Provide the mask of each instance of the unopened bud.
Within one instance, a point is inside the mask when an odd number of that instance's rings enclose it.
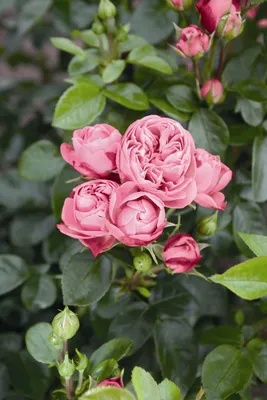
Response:
[[[89,360],[88,359],[85,354],[80,353],[77,349],[75,350],[78,357],[76,365],[76,369],[79,371],[83,371],[87,368]]]
[[[50,344],[54,346],[54,347],[58,349],[61,348],[63,340],[63,339],[58,336],[52,331],[50,335],[49,336],[48,340]]]
[[[128,33],[130,28],[130,24],[126,24],[126,25],[120,27],[118,31],[117,30],[116,38],[118,42],[122,42],[126,41],[128,37]]]
[[[96,19],[92,25],[92,30],[95,34],[99,35],[105,32],[105,29],[102,23],[97,19]]]
[[[68,352],[66,352],[63,362],[61,362],[58,366],[58,371],[60,375],[68,380],[74,373],[76,369],[75,365],[73,361],[69,359]]]
[[[210,216],[202,217],[199,221],[197,227],[197,232],[202,236],[210,236],[214,234],[216,232],[217,228],[217,222],[218,212],[215,212],[214,214]]]
[[[142,253],[141,254],[135,257],[134,258],[133,263],[136,270],[140,272],[148,272],[150,269],[152,264],[152,260],[148,253]]]
[[[187,10],[193,6],[193,0],[169,0],[170,3],[174,6],[176,10],[181,11]]]
[[[242,20],[241,16],[239,12],[232,12],[228,15],[224,15],[226,16],[222,17],[217,27],[217,34],[222,37],[228,40],[232,40],[234,39],[241,34],[244,28],[244,24]]]
[[[104,20],[115,17],[116,13],[116,8],[113,3],[109,0],[101,0],[99,5],[98,12],[98,16],[102,19]]]
[[[200,91],[201,95],[201,96],[207,103],[211,105],[220,103],[224,101],[225,97],[224,88],[222,84],[217,78],[209,80],[203,84]]]
[[[80,324],[79,325],[79,320],[75,313],[71,311],[70,311],[68,307],[65,307],[65,309],[55,316],[55,317],[52,322],[52,327],[55,334],[59,337],[64,340],[67,340],[71,338],[75,335],[79,328]]]

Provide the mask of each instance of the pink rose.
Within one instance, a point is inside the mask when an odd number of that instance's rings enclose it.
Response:
[[[99,124],[94,126],[90,126],[74,131],[72,141],[73,147],[66,143],[61,144],[61,153],[64,160],[70,164],[83,175],[90,178],[99,178],[108,177],[113,170],[116,169],[115,158],[116,160],[116,154],[121,142],[121,135],[117,129],[107,124]]]
[[[250,10],[246,12],[246,17],[250,19],[255,19],[256,16],[258,12],[259,8],[259,6],[256,6],[254,7]]]
[[[201,18],[201,22],[205,29],[210,33],[214,32],[222,16],[229,11],[232,4],[232,0],[199,0],[196,6]]]
[[[65,200],[62,211],[62,219],[63,223],[57,225],[58,229],[64,234],[74,238],[79,239],[81,243],[90,249],[95,257],[109,248],[114,244],[115,240],[108,232],[105,226],[106,214],[112,192],[120,186],[116,183],[108,180],[93,180],[84,183],[76,187],[71,194],[70,197]]]
[[[118,240],[128,246],[145,246],[157,239],[161,234],[166,224],[165,211],[163,202],[157,197],[155,195],[142,191],[138,191],[138,188],[136,184],[132,182],[126,182],[113,192],[110,199],[110,203],[107,215],[107,220],[106,225],[109,232]]]
[[[186,10],[193,6],[193,0],[171,0],[172,4],[180,11]]]
[[[154,115],[150,115],[134,122],[127,130],[123,138],[121,147],[117,155],[117,165],[119,174],[122,181],[132,181],[136,183],[142,191],[153,194],[163,201],[166,207],[179,208],[183,208],[190,204],[195,198],[196,194],[195,171],[195,164],[194,155],[195,147],[193,139],[190,133],[182,127],[180,123],[168,118],[161,117]]]
[[[166,266],[171,269],[175,273],[184,273],[188,272],[194,268],[198,264],[201,259],[200,251],[197,243],[190,234],[175,234],[174,236],[170,237],[167,241],[165,245],[163,254]]]
[[[265,29],[267,28],[267,18],[263,18],[265,19],[261,19],[257,22],[257,26],[260,28]]]
[[[232,178],[232,171],[225,165],[221,161],[219,156],[215,156],[211,154],[205,150],[201,149],[196,149],[195,155],[197,168],[196,178],[197,188],[197,195],[195,199],[195,202],[204,207],[217,209],[220,210],[225,210],[226,204],[224,201],[225,197],[221,190],[225,188]]]
[[[121,388],[125,387],[124,386],[121,376],[120,376],[116,378],[111,378],[104,380],[97,385],[97,387],[106,386],[111,386]]]
[[[189,26],[181,30],[180,38],[176,45],[177,50],[178,49],[182,56],[191,57],[198,57],[196,58],[202,57],[204,53],[208,51],[210,43],[210,38],[202,29],[195,25],[189,25]]]
[[[221,102],[224,98],[224,88],[222,84],[218,79],[214,78],[214,79],[209,80],[202,85],[201,90],[201,94],[202,98],[207,100],[206,101],[210,104],[216,104]]]

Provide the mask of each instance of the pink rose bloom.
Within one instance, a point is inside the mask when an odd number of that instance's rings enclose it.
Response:
[[[214,78],[214,79],[209,80],[202,85],[201,90],[201,94],[202,98],[207,100],[209,104],[216,104],[223,100],[224,96],[224,88],[222,84],[218,79]]]
[[[208,51],[210,42],[210,38],[202,29],[195,25],[189,25],[189,26],[181,30],[181,35],[178,42],[177,41],[176,47],[183,56],[190,57],[201,57],[204,53]]]
[[[259,8],[259,6],[256,6],[251,9],[252,10],[247,11],[246,16],[247,18],[251,19],[255,19],[256,16],[258,12]]]
[[[201,22],[205,29],[210,33],[214,32],[222,16],[227,13],[232,5],[232,0],[199,0],[196,6],[201,18]]]
[[[163,202],[157,197],[155,195],[142,191],[138,191],[138,188],[136,184],[132,182],[126,182],[113,192],[110,199],[110,203],[107,215],[107,220],[106,225],[109,232],[119,241],[128,246],[145,246],[157,239],[161,234],[166,224],[165,211]]]
[[[262,19],[257,22],[257,26],[260,28],[265,29],[267,28],[267,18],[263,18],[265,19]]]
[[[63,223],[57,225],[58,229],[64,234],[73,238],[77,239],[85,246],[89,248],[95,257],[99,254],[110,248],[114,244],[115,240],[108,232],[105,226],[106,214],[112,192],[120,186],[116,183],[108,180],[92,180],[75,187],[69,198],[65,200],[62,211],[62,219]]]
[[[194,268],[198,264],[201,259],[200,251],[197,243],[190,234],[176,234],[169,238],[165,244],[163,254],[166,266],[171,269],[175,273],[184,273],[188,272]]]
[[[151,115],[138,120],[130,125],[123,137],[122,144],[117,156],[117,166],[120,177],[124,182],[128,181],[132,181],[136,183],[142,191],[152,193],[164,202],[166,207],[177,208],[183,208],[190,204],[196,197],[195,168],[195,162],[194,155],[195,147],[193,139],[190,133],[182,127],[180,123],[171,119],[155,115]]]
[[[226,202],[224,202],[225,197],[221,190],[225,188],[232,178],[232,171],[225,165],[221,161],[219,156],[215,156],[211,154],[205,150],[201,149],[196,149],[195,156],[197,168],[196,178],[197,188],[197,195],[195,199],[195,202],[200,205],[207,208],[212,208],[220,210],[224,210],[226,206]]]
[[[111,386],[119,388],[123,388],[124,386],[121,375],[120,377],[112,378],[111,378],[104,380],[97,385],[97,387],[106,386]]]
[[[71,165],[84,176],[91,178],[99,178],[108,177],[115,168],[116,170],[116,154],[121,142],[121,135],[117,129],[107,124],[99,124],[94,126],[90,126],[74,131],[72,139],[72,143],[73,147],[66,143],[61,144],[61,153],[64,160]]]

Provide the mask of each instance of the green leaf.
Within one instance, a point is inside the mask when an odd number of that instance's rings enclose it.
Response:
[[[196,147],[205,149],[213,154],[217,154],[222,155],[226,149],[227,145],[229,141],[229,132],[227,126],[223,120],[213,111],[205,109],[199,109],[193,116],[189,123],[188,131],[192,134],[195,141]]]
[[[198,362],[198,356],[197,347],[194,340],[193,331],[189,324],[185,321],[177,319],[164,319],[157,322],[154,332],[157,353],[159,360],[163,376],[169,379],[177,384],[181,391],[182,395],[185,395],[195,378]]]
[[[30,181],[43,182],[51,179],[55,177],[59,172],[64,164],[57,147],[51,142],[47,140],[41,140],[34,143],[30,146],[23,152],[19,162],[19,173],[21,177]]]
[[[81,175],[72,168],[68,163],[61,171],[58,176],[57,176],[53,186],[52,197],[52,205],[54,216],[58,221],[61,217],[61,213],[63,205],[65,200],[70,194],[73,188],[77,185],[77,181],[67,183],[67,182],[77,178]]]
[[[146,95],[141,88],[134,84],[130,83],[117,83],[119,84],[114,84],[107,87],[104,91],[105,96],[127,108],[140,111],[149,109],[149,105],[148,100]]]
[[[128,391],[127,390],[114,387],[99,387],[88,391],[78,398],[78,400],[135,400],[135,397]]]
[[[206,344],[217,346],[223,344],[229,344],[237,347],[241,347],[243,345],[244,341],[244,337],[242,331],[240,327],[232,326],[227,326],[221,325],[223,326],[214,327],[209,329],[202,334],[200,339],[201,343]]]
[[[204,362],[202,372],[202,382],[207,395],[208,400],[218,400],[225,399],[232,394],[239,392],[248,384],[252,374],[252,368],[250,363],[247,358],[243,355],[242,351],[235,348],[229,345],[223,345],[218,347],[210,353],[209,353]]]
[[[214,275],[209,278],[214,282],[220,284],[226,287],[237,295],[244,299],[249,300],[254,300],[267,295],[267,257],[256,257],[258,258],[251,259],[245,262],[239,264],[227,270],[224,274],[220,275]]]
[[[239,235],[246,244],[253,252],[256,256],[267,256],[267,237],[262,235],[251,234],[241,233],[240,231]]]
[[[55,226],[55,221],[52,215],[48,215],[41,212],[34,214],[25,214],[17,215],[12,221],[10,227],[10,234],[11,240],[14,245],[18,247],[26,247],[38,244],[51,233]],[[27,235],[24,233],[27,232]]]
[[[197,110],[198,108],[197,98],[192,88],[186,85],[176,85],[169,87],[166,91],[166,95],[167,99],[174,108],[183,112],[187,113],[191,113]]]
[[[101,60],[98,51],[95,49],[89,49],[84,52],[84,55],[78,55],[74,56],[68,66],[68,72],[70,76],[74,77],[93,70],[94,69],[98,66]]]
[[[70,39],[57,37],[52,37],[51,40],[53,46],[60,50],[64,51],[73,55],[76,55],[85,56],[85,54],[84,50],[71,41]]]
[[[103,81],[107,84],[112,82],[118,79],[124,70],[126,65],[126,62],[123,60],[114,60],[104,69],[102,77]]]
[[[147,42],[143,37],[132,34],[129,34],[127,40],[121,43],[119,43],[119,48],[121,53],[128,52],[130,52],[132,49],[144,46],[148,43]]]
[[[129,353],[133,353],[141,347],[148,340],[152,333],[152,326],[153,322],[150,317],[148,313],[148,308],[146,303],[137,302],[125,308],[123,312],[119,313],[113,320],[110,326],[109,332],[109,336],[114,338],[125,337],[131,339],[133,343],[133,345]]]
[[[167,379],[166,379],[163,381],[158,385],[160,393],[160,400],[183,400],[179,389],[175,384]]]
[[[255,127],[249,126],[245,124],[236,124],[238,125],[233,125],[229,127],[230,135],[230,144],[236,146],[241,146],[245,144],[252,144],[256,136],[262,133],[263,129],[260,127]]]
[[[42,17],[51,5],[52,4],[52,0],[29,0],[23,4],[20,15],[19,14],[18,27],[18,35],[22,35],[26,33],[28,31],[38,22],[39,22]]]
[[[173,31],[173,27],[172,23],[177,21],[177,17],[176,13],[167,8],[164,0],[147,0],[143,1],[136,7],[132,17],[131,24],[132,30],[142,37],[150,43],[153,44],[157,43],[167,38]]]
[[[106,360],[105,360],[95,367],[91,374],[93,379],[98,383],[108,378],[115,376],[118,372],[118,363],[113,359],[108,359]]]
[[[159,389],[157,384],[151,375],[143,369],[139,367],[135,367],[133,370],[132,375],[132,381],[138,400],[151,400],[149,399],[157,400],[161,400],[160,398],[160,394]]]
[[[7,293],[19,286],[28,279],[29,275],[29,271],[27,266],[23,260],[19,257],[15,255],[0,255],[0,295]]]
[[[89,47],[99,47],[99,38],[97,34],[96,34],[91,30],[85,30],[83,31],[75,31],[73,32],[73,36],[81,38]]]
[[[105,295],[111,284],[112,268],[110,260],[103,255],[95,260],[89,251],[85,251],[85,252],[74,255],[66,266],[63,271],[62,282],[63,297],[65,305],[72,305],[85,306],[97,301]]]
[[[149,99],[150,103],[170,117],[174,119],[179,121],[182,120],[189,120],[190,118],[190,114],[188,114],[176,109],[172,106],[164,99],[160,97],[149,97]]]
[[[0,333],[0,358],[1,360],[6,358],[7,357],[8,357],[10,352],[17,352],[21,349],[22,345],[22,338],[20,334],[13,332],[8,332],[4,333]]]
[[[247,345],[246,349],[248,356],[248,357],[252,364],[255,373],[262,382],[267,383],[267,342],[262,340],[258,338],[253,338]]]
[[[56,286],[51,276],[47,275],[41,275],[37,276],[34,276],[28,280],[25,284],[22,289],[21,296],[24,307],[33,312],[43,309],[45,309],[53,305],[56,300],[57,295],[57,291]]]
[[[89,363],[90,369],[91,370],[92,370],[98,365],[102,362],[107,359],[113,359],[117,361],[121,360],[121,359],[127,355],[132,345],[132,341],[130,339],[126,338],[117,338],[111,340],[100,347],[91,355]]]
[[[142,47],[135,48],[131,51],[127,59],[128,62],[134,64],[153,69],[163,73],[170,74],[172,73],[172,70],[169,64],[162,58],[157,56],[157,54],[156,49],[149,45],[146,45]]]
[[[28,329],[25,339],[27,350],[36,361],[46,364],[51,364],[58,361],[58,350],[54,346],[49,343],[48,338],[52,331],[52,326],[48,323],[42,322],[34,325]]]
[[[73,86],[63,93],[56,106],[53,121],[53,126],[64,129],[68,129],[70,130],[83,127],[93,122],[102,112],[105,106],[105,99],[98,87],[92,84],[81,83]]]
[[[235,109],[236,112],[240,112],[244,121],[249,125],[256,127],[262,123],[264,116],[264,108],[262,103],[257,102],[243,98],[239,98]]]
[[[252,163],[252,185],[254,196],[256,202],[263,202],[267,200],[267,159],[266,155],[267,151],[267,137],[259,136],[255,138],[253,146]]]
[[[252,252],[248,248],[240,237],[238,232],[242,232],[252,234],[266,234],[266,223],[261,208],[256,203],[250,202],[241,202],[234,208],[233,215],[233,224],[234,238],[237,245],[241,252],[248,257],[252,257]]]
[[[267,99],[267,85],[260,81],[255,79],[247,79],[242,81],[238,82],[230,87],[229,90],[238,92],[239,93],[246,98],[257,102],[265,102]]]

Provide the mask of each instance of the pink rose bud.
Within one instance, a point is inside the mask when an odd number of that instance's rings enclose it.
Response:
[[[203,84],[200,91],[202,98],[206,100],[208,104],[217,104],[223,101],[225,97],[224,92],[224,88],[222,84],[218,79],[214,78],[214,79],[209,80]]]
[[[195,25],[189,25],[189,26],[181,30],[180,35],[179,41],[177,42],[176,47],[181,55],[185,57],[198,58],[203,57],[204,53],[208,51],[210,44],[210,38],[202,29]]]
[[[232,0],[199,0],[196,6],[201,18],[201,22],[204,28],[210,33],[214,32],[222,16],[227,13],[230,9],[232,5]]]
[[[97,387],[106,386],[111,386],[119,388],[123,388],[124,386],[121,375],[120,377],[112,378],[111,378],[104,380],[97,385]]]
[[[193,0],[171,0],[171,3],[180,11],[186,10],[192,7],[193,5]]]
[[[201,259],[200,251],[197,243],[190,234],[176,234],[168,239],[165,245],[163,254],[166,266],[171,269],[175,273],[184,273],[188,272],[193,269],[194,269]]]
[[[116,183],[108,180],[92,180],[75,187],[69,198],[65,200],[62,211],[62,219],[63,223],[57,225],[58,229],[64,234],[73,238],[77,239],[85,246],[89,248],[95,257],[99,254],[110,248],[115,243],[115,238],[111,237],[105,226],[106,218],[106,213],[112,192],[120,186]]]
[[[256,16],[258,12],[259,8],[259,6],[256,6],[254,7],[250,10],[245,13],[247,14],[245,14],[247,18],[251,19],[255,19]]]
[[[263,18],[265,19],[261,19],[257,22],[257,26],[262,29],[266,29],[267,27],[267,18]]]
[[[240,13],[241,12],[234,12],[235,8],[233,5],[233,7],[230,14],[223,17],[222,18],[219,23],[217,29],[217,34],[222,37],[228,40],[232,40],[241,34],[243,30],[244,26]]]
[[[107,124],[99,124],[94,126],[90,126],[74,131],[72,139],[72,143],[73,147],[66,143],[61,144],[61,152],[63,159],[79,172],[86,177],[93,178],[102,178],[110,176],[111,172],[116,168],[115,160],[117,151],[120,146],[122,137],[118,130]]]
[[[117,156],[117,166],[120,177],[123,182],[132,181],[143,191],[153,194],[163,202],[166,207],[175,208],[183,208],[190,204],[195,198],[196,194],[195,173],[195,163],[194,156],[195,148],[194,141],[191,135],[180,123],[169,118],[161,117],[155,115],[151,115],[138,120],[130,125],[123,137],[122,144]]]
[[[132,182],[126,182],[113,192],[111,196],[109,208],[107,214],[107,220],[106,225],[109,232],[118,240],[128,246],[145,246],[151,243],[160,236],[166,224],[165,211],[163,202],[156,196],[139,190],[136,184]]]
[[[196,149],[195,156],[197,167],[196,179],[197,187],[197,195],[195,199],[195,202],[200,205],[207,208],[211,208],[220,210],[224,210],[226,206],[226,202],[224,202],[225,197],[221,190],[225,188],[232,178],[233,174],[231,170],[225,165],[221,161],[219,156],[215,156],[203,149]]]

